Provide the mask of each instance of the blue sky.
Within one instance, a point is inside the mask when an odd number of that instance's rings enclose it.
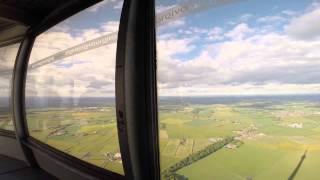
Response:
[[[257,19],[269,16],[274,16],[286,18],[292,16],[284,13],[288,13],[293,12],[298,13],[302,13],[315,1],[309,0],[294,0],[290,1],[284,0],[270,0],[266,1],[256,0],[244,0],[238,2],[219,7],[215,7],[195,14],[192,14],[184,18],[185,24],[184,26],[180,26],[176,29],[187,29],[190,25],[190,27],[194,27],[206,29],[208,28],[217,27],[221,28],[225,31],[228,31],[235,27],[233,26],[242,22],[253,28],[259,28],[263,29],[266,26],[272,26],[272,31],[275,32],[283,33],[284,25],[288,23],[288,20],[273,22],[272,24],[269,22],[261,22]],[[199,47],[205,46],[208,43],[217,43],[225,40],[209,40],[205,38],[206,34],[198,34],[196,35],[201,37],[197,41],[193,41],[192,45]],[[178,54],[174,55],[182,60],[187,60],[197,56],[201,52],[201,48],[197,48],[192,51],[188,53]],[[158,7],[176,5],[176,4],[188,2],[189,1],[182,1],[163,0],[159,1],[156,1]],[[169,33],[173,31],[173,29],[165,28],[161,28],[161,30],[157,33],[162,34]],[[176,37],[182,38],[187,35],[180,33],[182,34],[177,33]]]
[[[65,58],[58,61],[41,67],[28,72],[27,87],[27,96],[42,96],[46,97],[51,96],[82,97],[114,97],[115,61],[116,44],[109,44],[111,45],[101,47]],[[73,16],[58,24],[37,38],[30,58],[30,63],[32,63],[74,46],[113,32],[117,32],[119,23],[122,1],[105,0]]]
[[[316,73],[318,69],[320,55],[315,48],[319,48],[319,41],[320,29],[318,23],[320,16],[319,4],[314,1],[268,1],[248,0],[213,8],[193,14],[177,20],[159,28],[157,32],[158,40],[159,84],[161,95],[193,95],[246,94],[298,94],[319,93],[319,82],[320,74]],[[157,1],[158,10],[177,4],[177,1],[163,1]],[[178,1],[179,4],[186,1]],[[169,47],[174,47],[172,51]]]

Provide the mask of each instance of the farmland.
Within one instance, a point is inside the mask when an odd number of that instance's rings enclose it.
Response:
[[[182,99],[173,98],[159,99],[159,110],[160,163],[163,179],[165,174],[176,178],[193,180],[202,179],[244,180],[251,179],[255,180],[274,179],[316,179],[320,174],[316,168],[320,165],[320,104],[317,96],[299,98],[287,97],[282,99],[278,97],[249,98],[245,97],[237,98],[189,98]],[[38,107],[28,108],[27,115],[28,125],[31,136],[68,154],[98,166],[124,175],[120,153],[116,125],[114,104],[91,104],[77,107],[68,106],[62,107],[53,106],[44,108]]]
[[[5,112],[6,113],[1,113],[0,111],[0,129],[11,130],[15,129],[14,128],[13,122],[11,117],[9,113]]]
[[[103,168],[122,174],[124,173],[123,171],[121,157],[119,147],[115,116],[115,110],[113,106],[107,107],[89,107],[67,108],[43,108],[29,109],[27,113],[28,124],[30,135],[43,142],[68,154]]]
[[[160,106],[160,137],[161,167],[163,171],[172,167],[172,165],[178,163],[184,158],[193,154],[218,140],[223,139],[228,136],[232,136],[244,143],[240,146],[227,146],[175,172],[180,176],[181,175],[180,179],[225,179],[229,180],[254,179],[287,179],[290,177],[296,179],[316,179],[320,174],[315,167],[320,166],[320,111],[318,102],[305,100],[293,101],[288,100],[275,102],[271,102],[267,100],[245,99],[231,103],[197,103],[183,102],[177,103],[171,102]],[[301,168],[296,168],[301,160]]]

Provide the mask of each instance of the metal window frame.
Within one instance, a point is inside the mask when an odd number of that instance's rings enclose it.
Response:
[[[69,155],[37,140],[29,136],[26,119],[25,104],[25,87],[28,64],[29,57],[36,37],[56,24],[71,16],[100,1],[100,0],[91,1],[75,0],[71,0],[52,13],[38,25],[29,29],[20,46],[14,70],[12,95],[13,97],[13,103],[14,119],[17,139],[20,143],[22,149],[28,162],[31,166],[38,167],[37,161],[33,153],[38,152],[62,164],[68,165],[75,168],[81,172],[86,173],[98,178],[115,179],[127,179],[148,180],[152,179],[156,180],[160,179],[158,132],[157,107],[156,68],[155,55],[155,9],[154,0],[147,1],[139,0],[124,0],[124,3],[121,15],[117,46],[116,75],[116,104],[117,120],[120,148],[123,159],[125,176],[120,175],[99,167],[93,165]],[[130,54],[134,56],[123,56]],[[134,38],[135,42],[131,42]],[[143,128],[139,127],[143,124]]]
[[[116,68],[116,106],[118,131],[120,139],[120,148],[123,155],[125,173],[129,179],[146,180],[156,180],[160,179],[159,155],[158,132],[157,105],[156,64],[155,31],[155,7],[154,0],[145,1],[139,0],[129,0],[124,2],[124,11],[126,11],[121,18],[117,47]]]
[[[42,33],[58,23],[94,4],[100,2],[100,0],[90,1],[72,0],[63,5],[52,13],[43,21],[36,26],[29,29],[20,46],[16,61],[15,63],[13,81],[13,90],[12,94],[13,100],[14,121],[16,129],[16,135],[24,154],[28,164],[33,167],[39,167],[36,159],[34,155],[35,152],[41,153],[45,156],[52,159],[54,161],[73,167],[79,172],[91,175],[93,177],[107,179],[124,179],[124,176],[93,165],[64,153],[29,136],[26,119],[25,104],[25,88],[28,62],[35,38]]]
[[[38,165],[33,154],[32,150],[26,146],[22,143],[28,136],[28,132],[25,119],[24,100],[24,90],[26,75],[26,71],[27,69],[29,56],[31,51],[34,40],[31,36],[27,35],[23,40],[20,45],[19,49],[14,68],[13,80],[12,93],[12,99],[14,120],[16,136],[24,155],[27,162],[30,166],[34,167],[38,167]]]

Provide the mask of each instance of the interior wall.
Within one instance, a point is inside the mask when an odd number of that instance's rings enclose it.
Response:
[[[77,180],[88,180],[88,179],[92,180],[97,179],[87,174],[82,173],[75,169],[65,164],[60,162],[60,161],[53,158],[52,158],[46,154],[42,153],[38,151],[34,151],[34,154],[37,161],[40,167],[49,173],[62,180],[68,180],[72,179]]]
[[[2,136],[0,136],[0,154],[15,158],[24,161],[26,161],[23,153],[19,143],[16,139],[8,137]]]

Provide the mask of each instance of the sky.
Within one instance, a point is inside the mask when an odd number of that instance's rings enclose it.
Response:
[[[46,97],[50,96],[57,97],[111,97],[115,97],[115,69],[116,43],[110,45],[101,47],[66,58],[60,60],[54,63],[48,64],[37,69],[28,71],[26,89],[26,95],[31,96]],[[76,45],[101,36],[118,31],[122,2],[117,0],[108,0],[100,3],[83,11],[60,23],[39,36],[36,40],[31,54],[29,63],[33,63],[66,49]]]
[[[320,5],[315,1],[261,1],[247,0],[197,13],[180,19],[173,23],[160,27],[157,32],[158,41],[157,45],[158,55],[158,82],[160,96],[199,96],[222,95],[263,95],[286,94],[302,94],[319,93],[320,87],[320,50]],[[180,2],[167,1],[163,4],[158,0],[158,12]]]
[[[192,96],[235,95],[312,94],[320,92],[320,22],[320,4],[316,1],[310,0],[272,0],[268,1],[252,0],[246,0],[197,12],[156,28],[157,34],[158,89],[160,96]],[[114,84],[116,45],[112,44],[72,56],[28,72],[27,91],[27,96],[60,96],[87,97],[114,96]],[[31,63],[78,44],[118,30],[122,1],[116,0],[106,0],[74,16],[59,24],[37,38],[30,60]],[[167,9],[188,2],[180,0],[156,0],[156,7],[158,13]]]

